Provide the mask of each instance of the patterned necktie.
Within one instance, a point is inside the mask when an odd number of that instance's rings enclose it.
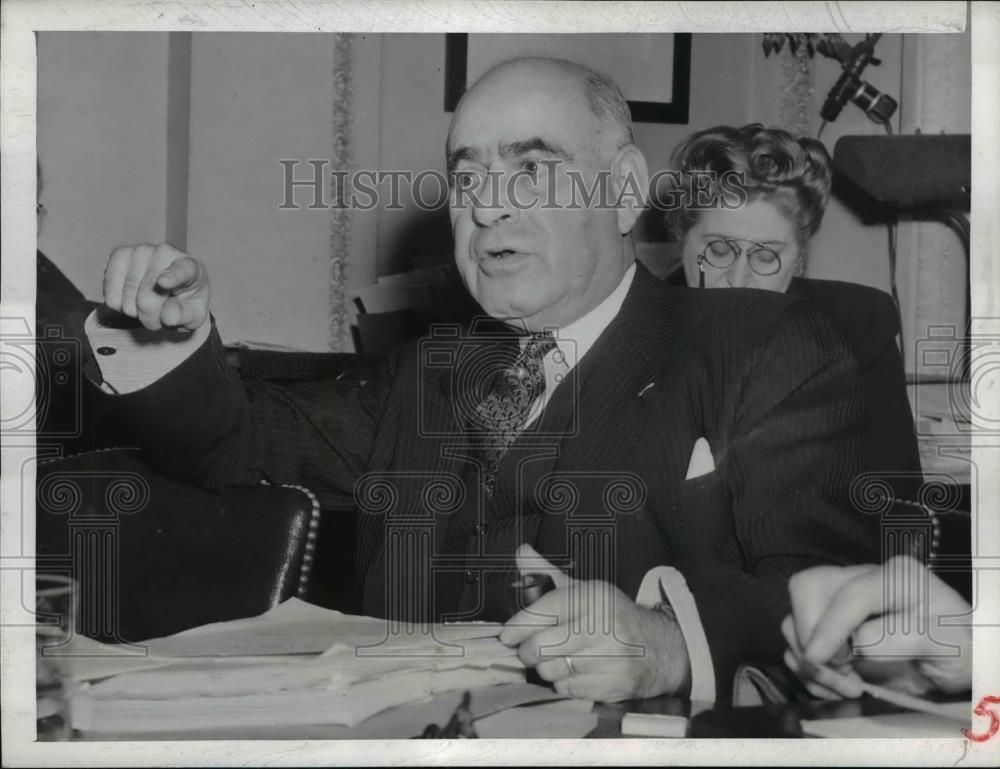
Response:
[[[545,379],[543,359],[557,344],[550,333],[537,333],[532,335],[524,349],[512,365],[498,372],[493,381],[491,389],[476,408],[479,424],[487,433],[488,441],[485,450],[486,467],[483,476],[483,485],[487,495],[492,495],[495,487],[497,469],[504,454],[523,429],[528,419],[532,405],[545,390]]]

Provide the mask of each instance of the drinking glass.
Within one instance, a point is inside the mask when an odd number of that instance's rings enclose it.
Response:
[[[75,622],[77,610],[77,588],[75,582],[67,576],[51,574],[38,574],[36,578],[36,728],[38,741],[63,741],[71,738],[71,728],[68,705],[71,682],[62,675],[56,661],[61,650],[67,647],[75,631]]]

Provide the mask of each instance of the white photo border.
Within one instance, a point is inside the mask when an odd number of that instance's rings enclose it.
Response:
[[[1000,72],[1000,8],[990,3],[939,2],[601,3],[459,2],[275,2],[243,0],[141,3],[131,0],[9,0],[3,3],[0,134],[2,138],[2,317],[34,323],[35,165],[36,30],[65,30],[405,32],[563,31],[768,32],[772,30],[822,32],[959,32],[965,29],[967,10],[972,23],[973,93],[972,314],[978,333],[1000,334],[1000,279],[996,261],[1000,233],[1000,106],[996,98]],[[995,765],[1000,761],[1000,736],[980,745],[961,738],[934,740],[613,740],[289,741],[238,741],[34,743],[34,651],[32,627],[7,627],[0,648],[4,764],[10,766],[151,766],[440,764],[523,765],[663,764],[822,765],[848,764]],[[1000,602],[1000,520],[979,516],[977,551],[980,555],[974,650],[974,703],[982,696],[999,694]],[[21,507],[34,505],[33,476],[20,487],[21,465],[34,446],[8,446],[6,439],[2,456],[0,582],[4,618],[16,617],[21,601],[21,577],[33,562],[17,554],[22,541],[33,547],[34,531],[21,531]],[[1000,447],[975,439],[973,456],[979,471],[976,494],[981,512],[996,507],[1000,494]],[[3,376],[3,405],[31,396],[10,388],[25,384]],[[983,393],[1000,399],[1000,383],[994,381]],[[983,729],[984,719],[973,718],[973,729]]]

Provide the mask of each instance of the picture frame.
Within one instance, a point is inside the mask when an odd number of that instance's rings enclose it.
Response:
[[[664,57],[671,61],[670,73],[671,87],[665,98],[650,98],[649,77],[642,78],[647,82],[633,82],[619,74],[615,79],[627,98],[633,122],[673,124],[687,124],[689,119],[691,52],[691,33],[663,33],[652,35],[637,35],[646,38],[657,38],[656,45],[663,47]],[[444,89],[444,111],[453,112],[468,83],[470,56],[470,36],[466,33],[447,33],[445,44]],[[636,53],[636,71],[648,73],[649,56]],[[582,61],[590,59],[588,47],[581,46],[580,55],[576,60]],[[581,44],[593,36],[578,33]],[[539,39],[538,35],[526,35],[525,38]],[[472,72],[475,77],[482,73]],[[515,50],[510,55],[518,55]]]

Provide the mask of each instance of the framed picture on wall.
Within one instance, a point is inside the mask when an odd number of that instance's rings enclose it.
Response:
[[[687,33],[547,34],[480,34],[450,33],[446,36],[444,111],[453,111],[466,87],[496,63],[519,56],[546,56],[577,61],[609,76],[620,86],[629,104],[633,121],[638,122],[684,124],[688,122],[690,80],[691,35]]]

